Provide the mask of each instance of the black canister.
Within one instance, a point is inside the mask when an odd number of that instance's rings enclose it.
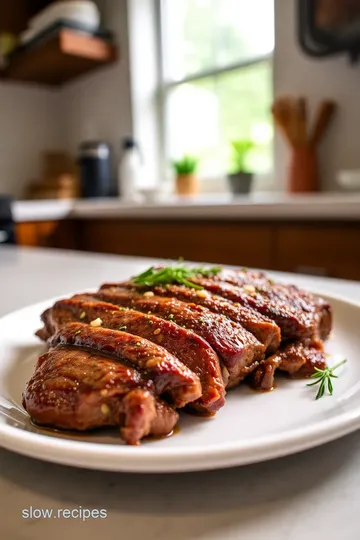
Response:
[[[83,198],[90,198],[107,197],[111,196],[112,186],[112,168],[111,149],[108,143],[101,141],[86,141],[81,144],[79,148],[79,158],[81,185],[81,194]]]
[[[5,244],[15,244],[16,242],[14,220],[13,222],[11,203],[12,205],[12,200],[10,196],[0,195],[0,245]]]

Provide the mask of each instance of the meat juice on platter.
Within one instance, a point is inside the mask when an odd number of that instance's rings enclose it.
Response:
[[[129,444],[136,445],[145,437],[165,437],[177,430],[180,410],[213,417],[219,409],[226,405],[226,392],[241,384],[247,384],[258,390],[267,391],[272,389],[277,371],[293,377],[314,377],[314,384],[321,383],[318,398],[326,391],[322,374],[329,375],[323,345],[330,333],[332,325],[332,310],[328,302],[294,286],[275,283],[264,273],[241,269],[231,270],[218,267],[193,267],[179,264],[168,267],[153,267],[126,282],[104,284],[96,292],[80,294],[58,301],[41,315],[43,326],[36,334],[47,343],[48,351],[39,358],[34,372],[23,393],[23,405],[36,426],[81,432],[99,428],[118,427],[122,439]]]

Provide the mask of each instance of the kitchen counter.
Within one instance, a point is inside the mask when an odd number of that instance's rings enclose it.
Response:
[[[358,514],[360,499],[360,431],[321,447],[281,459],[233,469],[200,473],[164,475],[141,475],[91,471],[50,464],[25,457],[0,449],[0,493],[1,505],[0,538],[12,540],[29,540],[74,538],[84,540],[125,538],[131,540],[313,540],[358,540],[360,536],[360,521]],[[103,281],[119,280],[119,276],[135,274],[154,261],[136,258],[94,255],[51,250],[4,248],[0,249],[0,315],[29,304],[81,289],[93,288]],[[31,507],[38,509],[64,509],[87,508],[107,509],[108,518],[84,521],[78,519],[23,519],[22,511]],[[360,301],[360,283],[280,274],[275,274],[305,287],[309,286]]]
[[[17,223],[39,221],[69,219],[122,219],[187,219],[248,220],[302,220],[360,221],[360,194],[323,193],[325,194],[303,195],[257,194],[234,198],[223,194],[199,197],[195,199],[187,198],[173,197],[164,202],[135,205],[122,203],[119,199],[80,200],[70,201],[20,201],[14,202],[13,207],[14,218]]]

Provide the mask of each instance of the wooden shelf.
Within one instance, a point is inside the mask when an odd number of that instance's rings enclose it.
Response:
[[[14,55],[10,63],[2,73],[2,77],[8,80],[22,81],[54,86],[58,86],[102,66],[114,63],[117,59],[117,47],[103,39],[68,29],[62,29],[57,33],[47,38],[37,44]]]

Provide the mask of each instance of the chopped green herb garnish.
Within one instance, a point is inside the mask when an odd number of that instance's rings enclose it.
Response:
[[[170,267],[159,268],[151,267],[141,274],[132,279],[133,283],[137,285],[147,286],[149,287],[161,284],[164,285],[172,283],[181,284],[196,289],[203,289],[203,287],[191,281],[191,277],[198,275],[205,277],[213,276],[219,273],[223,269],[220,267],[214,267],[210,268],[200,267],[187,267],[183,265],[168,266]]]
[[[120,327],[119,326],[119,331],[123,331],[127,329],[127,326],[125,325]]]
[[[328,393],[331,395],[333,394],[333,387],[332,383],[331,378],[338,378],[333,372],[342,365],[346,363],[346,358],[331,368],[326,368],[322,370],[315,367],[315,372],[311,377],[315,381],[306,385],[309,386],[313,386],[317,384],[321,384],[320,385],[318,392],[315,399],[321,398],[324,394],[327,386]]]
[[[204,317],[200,317],[199,320],[200,323],[204,324],[205,322],[205,321]]]
[[[81,329],[80,329],[76,331],[74,335],[77,335],[81,333]]]
[[[174,315],[172,314],[171,313],[168,317],[168,319],[171,319],[169,320],[174,319]]]

